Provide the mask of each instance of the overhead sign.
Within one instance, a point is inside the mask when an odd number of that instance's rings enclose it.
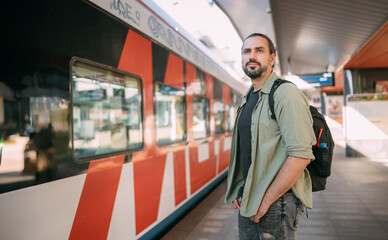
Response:
[[[330,73],[320,73],[312,74],[298,75],[301,79],[305,81],[315,87],[321,87],[334,86],[334,73],[332,72],[328,72]]]

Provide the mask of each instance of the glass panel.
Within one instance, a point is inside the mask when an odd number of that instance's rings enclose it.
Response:
[[[193,100],[193,131],[194,139],[197,139],[206,137],[210,136],[209,121],[210,123],[209,104],[209,100],[206,98],[202,98],[194,97]]]
[[[155,84],[155,111],[157,136],[157,140],[158,144],[167,144],[185,140],[185,124],[186,120],[185,111],[185,100],[184,91],[165,85]]]
[[[222,102],[216,101],[215,101],[213,105],[213,110],[215,122],[215,133],[217,134],[224,133],[225,131],[224,112],[224,105]]]
[[[77,61],[72,65],[72,89],[73,111],[73,142],[74,154],[77,159],[121,151],[136,149],[141,147],[143,140],[141,110],[141,85],[140,80],[125,74]]]
[[[388,158],[388,110],[388,94],[362,94],[346,95],[346,105],[344,109],[344,129],[346,145],[351,147],[355,151],[370,159],[374,159],[377,161],[386,161]],[[334,129],[335,124],[331,127],[331,131],[335,137],[335,135],[339,129]],[[342,135],[337,135],[337,140],[340,136]]]

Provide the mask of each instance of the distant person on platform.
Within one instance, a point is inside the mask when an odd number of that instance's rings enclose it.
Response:
[[[226,196],[224,201],[233,203],[234,208],[239,209],[238,222],[240,240],[295,239],[299,219],[305,206],[312,209],[312,189],[310,176],[306,167],[314,157],[312,147],[316,140],[312,127],[312,120],[307,99],[299,89],[293,84],[288,83],[280,85],[274,95],[276,121],[272,119],[268,101],[270,90],[275,80],[279,78],[273,70],[276,54],[276,50],[273,43],[265,34],[253,33],[245,39],[241,50],[242,60],[242,66],[247,76],[251,79],[252,85],[242,99],[241,105],[238,109],[232,143]]]

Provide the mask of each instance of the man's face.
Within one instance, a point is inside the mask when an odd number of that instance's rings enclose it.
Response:
[[[266,39],[258,36],[254,36],[249,38],[245,40],[242,50],[241,55],[242,53],[242,65],[243,69],[247,76],[248,76],[252,79],[259,78],[268,71],[268,69],[272,70],[272,66],[274,63],[275,58],[275,54],[270,54],[268,43]]]

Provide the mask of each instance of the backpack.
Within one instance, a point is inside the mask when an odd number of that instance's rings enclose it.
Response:
[[[324,190],[326,187],[326,179],[330,176],[331,172],[331,165],[333,156],[334,142],[329,128],[323,115],[314,107],[310,105],[310,112],[312,116],[313,120],[313,130],[317,140],[316,144],[312,146],[313,154],[315,156],[315,160],[308,164],[307,168],[310,174],[312,182],[312,192]],[[271,118],[276,121],[276,118],[274,110],[274,93],[278,87],[282,84],[287,82],[292,84],[292,82],[286,80],[276,79],[271,89],[269,96],[269,105],[271,113]]]

